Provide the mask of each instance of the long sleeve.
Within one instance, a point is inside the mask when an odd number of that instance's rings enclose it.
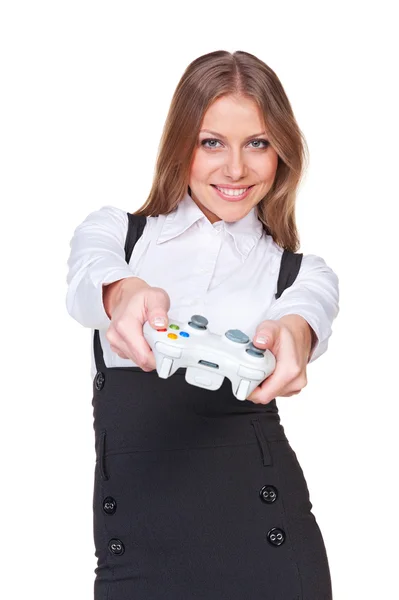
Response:
[[[128,225],[127,213],[119,208],[107,205],[89,214],[85,219],[75,230],[70,243],[71,250],[68,262],[66,305],[68,313],[78,322],[87,328],[102,329],[107,329],[111,321],[105,311],[103,303],[103,284],[111,283],[120,279],[134,276],[132,270],[126,262],[124,248]]]
[[[332,333],[332,324],[339,312],[339,280],[337,276],[321,257],[310,254],[303,256],[301,267],[295,282],[283,292],[279,299],[274,299],[267,315],[267,319],[276,320],[288,314],[296,314],[302,316],[309,324],[315,332],[317,339],[309,363],[313,362],[327,350],[328,340]]]

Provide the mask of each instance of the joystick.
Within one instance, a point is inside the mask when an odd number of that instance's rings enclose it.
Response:
[[[208,328],[208,321],[203,315],[193,315],[189,321],[185,323],[173,321],[166,327],[155,330],[146,320],[143,327],[143,334],[154,354],[156,362],[156,369],[159,377],[166,379],[175,373],[178,368],[186,368],[185,378],[188,383],[212,390],[220,389],[225,376],[230,379],[234,396],[239,400],[245,400],[259,384],[274,371],[276,363],[275,358],[269,349],[263,350],[255,347],[246,334],[237,329],[228,329],[223,336],[210,332]]]

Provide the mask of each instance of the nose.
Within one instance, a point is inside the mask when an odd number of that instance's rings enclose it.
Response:
[[[240,149],[232,149],[226,154],[226,158],[224,166],[224,176],[230,176],[233,180],[240,179],[246,176],[247,172],[247,167],[244,156]]]

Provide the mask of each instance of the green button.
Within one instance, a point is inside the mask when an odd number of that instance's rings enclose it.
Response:
[[[178,325],[174,324],[171,324],[168,326],[172,329],[178,330],[180,329]]]

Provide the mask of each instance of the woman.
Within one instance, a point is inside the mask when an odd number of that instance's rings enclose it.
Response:
[[[197,58],[188,66],[175,91],[161,141],[153,185],[149,197],[141,209],[131,214],[109,205],[89,215],[74,231],[69,262],[67,308],[72,317],[93,331],[92,370],[96,464],[93,502],[96,557],[95,600],[197,600],[326,600],[332,598],[330,572],[323,539],[314,515],[305,478],[280,422],[275,396],[296,395],[306,384],[306,366],[326,351],[333,321],[338,313],[338,278],[320,256],[296,254],[299,242],[295,221],[295,197],[303,169],[305,143],[279,79],[267,65],[247,52],[216,51]],[[206,317],[210,331],[223,335],[232,327],[242,330],[258,349],[269,349],[276,357],[276,370],[243,401],[237,400],[227,377],[217,391],[188,384],[183,367],[166,380],[158,377],[154,356],[142,334],[145,320],[155,328],[166,328],[175,321],[188,322],[195,313]]]

